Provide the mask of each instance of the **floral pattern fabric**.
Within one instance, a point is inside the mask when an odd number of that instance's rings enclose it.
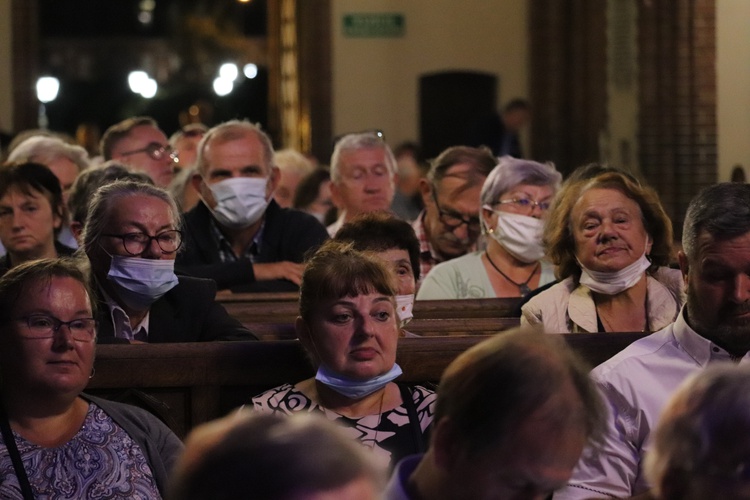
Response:
[[[44,448],[28,441],[14,432],[15,440],[36,499],[40,500],[65,499],[132,499],[141,500],[162,499],[152,473],[141,447],[96,404],[90,403],[87,415],[81,428],[73,438],[62,446],[54,448]],[[0,499],[23,499],[19,483],[4,441],[0,435]]]
[[[324,413],[329,419],[341,425],[347,433],[372,449],[379,456],[392,467],[403,457],[419,452],[415,445],[415,439],[421,440],[426,449],[426,432],[434,417],[435,392],[421,386],[413,386],[408,388],[412,395],[421,434],[414,437],[406,408],[402,405],[379,415],[368,415],[358,418],[349,418],[324,408],[303,394],[290,384],[286,384],[265,392],[252,399],[253,406],[256,411],[272,414],[276,413],[287,414],[316,411]]]

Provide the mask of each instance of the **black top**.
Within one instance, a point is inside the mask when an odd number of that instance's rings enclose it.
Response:
[[[179,276],[179,284],[151,305],[149,316],[148,343],[192,342],[222,340],[258,340],[255,336],[240,323],[229,315],[222,305],[215,301],[216,284],[211,280],[183,276]],[[108,304],[101,298],[101,291],[97,286],[96,293],[100,294],[97,313],[98,327],[97,343],[124,343],[128,341],[114,337],[114,327]]]
[[[287,280],[256,281],[252,263],[247,257],[230,262],[222,262],[219,253],[219,246],[212,234],[210,224],[213,219],[208,208],[201,202],[184,215],[184,249],[177,255],[176,266],[182,273],[215,280],[219,289],[230,289],[234,292],[277,292],[298,290],[298,286]],[[325,227],[312,215],[292,209],[284,209],[271,199],[264,216],[264,223],[259,252],[253,260],[257,263],[268,263],[286,261],[301,263],[307,251],[320,245],[329,237]]]

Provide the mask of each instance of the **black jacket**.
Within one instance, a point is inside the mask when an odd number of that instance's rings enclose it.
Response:
[[[234,318],[230,317],[222,305],[215,301],[216,284],[211,280],[183,276],[179,276],[179,284],[151,305],[150,309],[148,335],[149,343],[197,342],[219,340],[258,340],[255,336]],[[114,338],[114,327],[109,308],[100,295],[98,299],[98,310],[97,314],[98,326],[98,343],[120,343],[126,340]],[[101,293],[97,286],[97,293]]]
[[[219,289],[230,289],[235,292],[268,292],[295,291],[299,288],[288,280],[256,281],[252,262],[246,259],[230,262],[221,262],[218,245],[211,233],[210,223],[212,215],[204,203],[200,202],[184,216],[184,248],[176,257],[176,267],[181,273],[215,280]],[[326,229],[315,217],[300,211],[289,209],[283,209],[272,199],[264,213],[265,221],[259,252],[254,261],[258,263],[268,263],[286,261],[301,263],[307,251],[320,245],[329,237]]]

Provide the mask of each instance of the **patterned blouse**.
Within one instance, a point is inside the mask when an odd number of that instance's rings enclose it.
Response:
[[[254,409],[263,413],[275,413],[290,414],[303,411],[309,412],[316,411],[322,412],[331,420],[339,424],[354,438],[358,439],[366,446],[372,448],[374,452],[393,468],[400,459],[406,456],[425,451],[427,442],[426,432],[433,419],[436,396],[435,392],[421,386],[400,386],[404,395],[404,389],[411,394],[416,416],[416,422],[410,422],[407,408],[404,404],[394,409],[384,412],[380,415],[369,415],[358,418],[349,418],[324,408],[303,394],[290,384],[286,384],[260,394],[252,399]]]
[[[144,453],[134,440],[101,409],[95,403],[90,403],[87,415],[81,428],[71,440],[58,448],[44,448],[30,442],[13,432],[27,474],[36,499],[137,499],[141,500],[162,499]],[[0,435],[0,499],[23,499],[19,483],[4,441]]]

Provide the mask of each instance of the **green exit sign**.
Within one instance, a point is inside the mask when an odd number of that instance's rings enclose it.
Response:
[[[405,18],[403,14],[393,13],[359,13],[355,14],[345,14],[343,17],[343,31],[345,36],[350,37],[400,37],[404,35],[405,31]]]

